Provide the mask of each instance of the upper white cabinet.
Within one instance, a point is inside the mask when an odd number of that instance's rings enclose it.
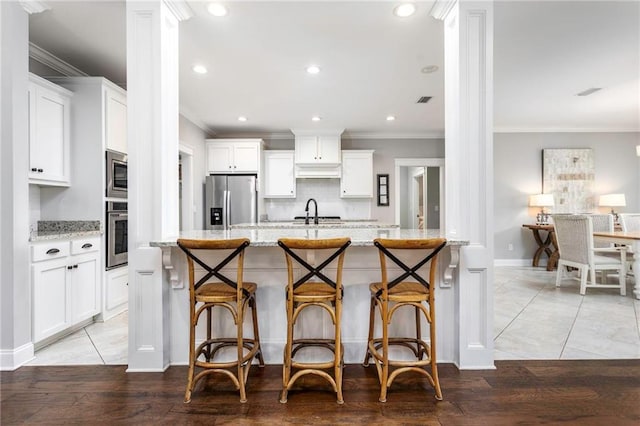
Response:
[[[116,90],[110,87],[104,87],[105,115],[105,134],[106,148],[112,150],[124,153],[127,153],[127,106],[126,93],[121,90]]]
[[[262,139],[208,139],[206,142],[206,166],[207,174],[224,173],[258,173],[260,169],[260,157],[262,146]]]
[[[344,150],[342,153],[342,173],[340,194],[342,198],[373,198],[373,150]]]
[[[29,183],[42,185],[63,186],[70,186],[70,136],[71,92],[33,74],[29,74],[29,87],[28,91],[29,109],[29,151],[30,155],[29,174]]]
[[[264,198],[296,198],[296,182],[294,172],[294,151],[283,151],[264,151]]]
[[[301,165],[312,165],[316,166],[327,165],[336,165],[341,163],[341,139],[339,134],[333,135],[325,135],[315,136],[303,135],[295,137],[295,146],[296,164]]]

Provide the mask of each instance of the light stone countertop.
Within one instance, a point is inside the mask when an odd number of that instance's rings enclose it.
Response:
[[[319,239],[345,237],[351,237],[352,246],[373,246],[373,240],[377,238],[406,239],[418,239],[443,237],[439,230],[426,230],[391,228],[358,228],[338,227],[334,226],[330,228],[319,228],[309,229],[307,225],[304,229],[298,228],[245,229],[188,231],[176,236],[150,242],[149,245],[153,247],[172,247],[177,246],[176,240],[180,238],[189,239],[222,239],[249,238],[253,247],[276,247],[278,238],[294,238]],[[448,240],[448,245],[468,245],[469,241],[461,240]]]
[[[67,221],[58,220],[54,221],[37,221],[37,229],[32,232],[30,236],[30,242],[58,240],[80,238],[98,236],[102,235],[103,231],[101,221],[97,220],[83,220]]]

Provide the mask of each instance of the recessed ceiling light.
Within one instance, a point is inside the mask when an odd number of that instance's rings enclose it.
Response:
[[[313,119],[311,120],[316,122],[321,120],[322,118],[319,116],[314,116],[311,118]]]
[[[218,17],[222,17],[226,16],[228,12],[225,6],[219,3],[210,3],[207,7],[208,12],[212,15]]]
[[[440,68],[436,65],[428,65],[430,66],[426,66],[421,69],[421,72],[427,74],[435,72]]]
[[[207,68],[203,65],[194,65],[192,68],[192,70],[196,73],[201,74],[205,74],[208,72]]]
[[[415,13],[416,9],[416,6],[412,3],[404,3],[395,7],[393,12],[395,16],[400,17],[406,17],[410,16]]]
[[[317,74],[320,72],[320,68],[316,65],[311,65],[306,68],[307,73],[312,74]]]
[[[246,122],[247,121],[247,117],[243,116],[239,116],[238,119],[238,121],[242,122]]]
[[[390,115],[386,117],[386,120],[389,121],[393,121],[397,118],[395,117],[396,116]]]

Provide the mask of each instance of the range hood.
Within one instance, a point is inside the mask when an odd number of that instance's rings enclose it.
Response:
[[[295,174],[296,178],[341,178],[341,162],[342,158],[341,149],[341,135],[344,129],[334,130],[292,130],[295,136]]]

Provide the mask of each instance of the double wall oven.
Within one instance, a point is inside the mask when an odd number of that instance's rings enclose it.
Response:
[[[126,265],[128,261],[128,219],[127,196],[127,155],[114,151],[107,150],[106,157],[106,196],[108,201],[106,203],[106,269],[111,269]]]

